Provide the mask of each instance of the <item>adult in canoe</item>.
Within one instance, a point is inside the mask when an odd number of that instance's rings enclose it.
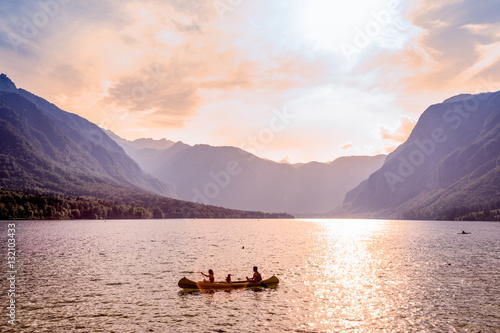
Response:
[[[208,275],[203,273],[204,272],[200,272],[204,277],[208,277],[209,279],[208,281],[204,279],[203,281],[206,282],[214,283],[215,281],[214,277],[214,273],[212,269],[209,269],[208,272],[209,274]]]
[[[258,271],[258,267],[256,266],[254,266],[253,269],[254,273],[252,278],[250,280],[247,276],[246,278],[248,282],[258,282],[262,281],[262,279],[261,275]]]

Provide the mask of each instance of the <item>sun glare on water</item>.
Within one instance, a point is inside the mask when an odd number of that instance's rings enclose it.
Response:
[[[328,304],[342,304],[341,318],[350,318],[342,323],[341,327],[349,327],[354,322],[361,322],[373,316],[382,318],[392,305],[385,292],[389,292],[393,289],[392,285],[386,284],[384,292],[378,287],[374,287],[380,284],[380,263],[385,259],[380,257],[376,250],[378,241],[382,240],[387,226],[387,221],[379,220],[336,220],[308,219],[309,222],[317,223],[322,230],[313,243],[314,251],[314,256],[310,257],[305,271],[308,272],[304,278],[306,284],[312,294],[311,301],[316,309],[315,313],[309,324],[312,327],[317,328],[339,320],[339,312],[332,310]],[[386,304],[388,308],[373,306],[381,303]]]

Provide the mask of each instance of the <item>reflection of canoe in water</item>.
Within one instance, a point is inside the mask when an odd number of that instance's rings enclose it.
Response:
[[[273,275],[273,276],[267,279],[260,282],[234,281],[230,283],[224,282],[213,282],[215,283],[205,282],[201,281],[197,282],[190,280],[184,277],[178,282],[178,287],[186,289],[232,289],[251,288],[262,287],[275,286],[279,283],[279,279]]]

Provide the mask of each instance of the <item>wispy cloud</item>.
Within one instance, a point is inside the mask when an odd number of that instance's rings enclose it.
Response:
[[[391,129],[384,127],[380,129],[382,140],[389,140],[394,141],[400,143],[404,142],[408,138],[416,124],[417,120],[402,116],[398,125],[396,128]]]
[[[349,143],[344,144],[340,146],[340,149],[345,150],[347,150],[353,147],[353,144],[349,142]]]
[[[421,87],[429,87],[435,89],[441,89],[445,87],[455,86],[457,78],[470,69],[476,67],[482,60],[487,59],[492,63],[491,56],[496,60],[499,46],[495,44],[498,40],[500,18],[497,14],[500,10],[500,2],[492,0],[487,0],[479,2],[470,0],[439,2],[438,6],[434,1],[425,0],[420,2],[420,8],[414,11],[412,15],[412,22],[424,31],[418,41],[420,46],[430,58],[423,64],[412,63],[418,67],[423,68],[429,61],[432,65],[412,81]],[[463,82],[459,79],[458,83],[463,87],[472,86],[472,82]],[[468,78],[474,80],[473,75]],[[496,79],[500,82],[500,78]]]
[[[265,157],[277,159],[287,156],[293,160],[330,160],[346,151],[365,154],[387,150],[406,138],[419,114],[429,105],[461,92],[473,92],[479,81],[487,81],[489,91],[500,87],[500,44],[498,40],[500,33],[500,4],[496,1],[448,0],[444,1],[416,0],[398,1],[392,12],[390,2],[384,0],[343,3],[326,0],[303,1],[295,0],[225,2],[228,6],[222,16],[212,0],[181,1],[177,0],[107,0],[71,1],[54,0],[45,2],[5,1],[0,3],[0,69],[14,79],[18,85],[131,139],[142,136],[163,137],[195,143],[237,145],[244,137],[258,132],[266,124],[273,109],[288,105],[295,113],[298,119],[260,153]],[[354,44],[356,35],[376,26],[380,26],[352,62],[347,60],[341,49],[342,42]],[[31,23],[38,30],[29,38],[25,37]],[[385,24],[380,15],[390,11],[390,24]],[[44,9],[41,3],[57,4],[58,8]],[[23,37],[13,47],[13,35]]]

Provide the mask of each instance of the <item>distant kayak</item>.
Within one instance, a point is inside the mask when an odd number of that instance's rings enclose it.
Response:
[[[472,234],[469,232],[461,231],[463,232],[457,233],[458,234]]]
[[[267,279],[260,282],[234,281],[230,283],[226,282],[213,282],[215,283],[199,281],[198,282],[190,280],[184,277],[178,282],[178,287],[185,289],[232,289],[253,288],[266,287],[271,286],[275,286],[279,283],[279,279],[273,275],[273,276]]]

